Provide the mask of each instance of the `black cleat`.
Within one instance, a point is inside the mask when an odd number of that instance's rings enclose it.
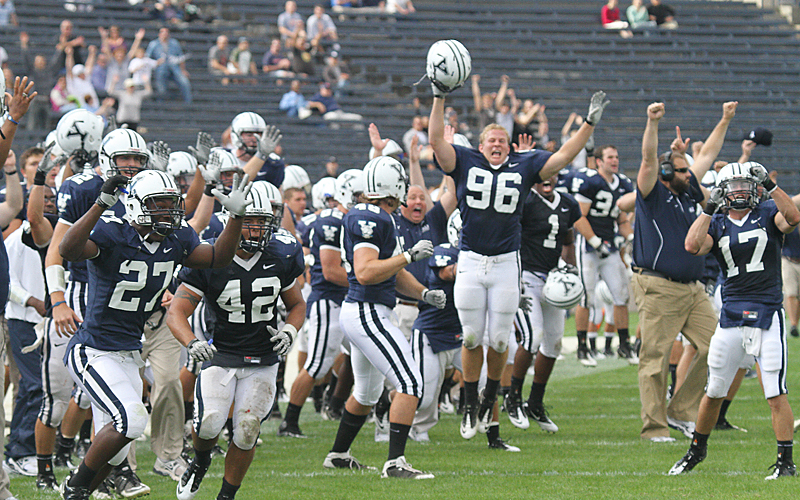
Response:
[[[290,424],[285,420],[281,422],[276,436],[281,437],[306,438],[305,434],[301,430],[298,425]]]
[[[773,471],[769,476],[765,477],[765,480],[772,480],[777,479],[781,477],[788,476],[796,476],[796,466],[790,461],[779,460],[774,464],[772,465]]]
[[[691,471],[694,467],[705,459],[707,455],[707,451],[704,447],[703,449],[690,447],[685,456],[673,465],[671,469],[669,470],[668,475],[677,475]]]
[[[51,472],[52,473],[38,474],[37,476],[36,483],[36,487],[40,490],[48,490],[59,491],[59,485],[55,475]]]
[[[726,418],[724,418],[716,423],[714,429],[717,430],[737,430],[743,432],[749,432],[745,429],[730,423]]]

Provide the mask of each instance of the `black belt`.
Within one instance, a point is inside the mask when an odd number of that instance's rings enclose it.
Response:
[[[660,272],[654,270],[638,267],[632,266],[632,271],[637,274],[648,276],[652,276],[664,279],[673,282],[684,284],[689,284],[694,282],[698,280],[682,280],[674,279]]]

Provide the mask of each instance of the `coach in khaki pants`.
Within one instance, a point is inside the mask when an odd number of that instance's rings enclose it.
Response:
[[[709,193],[697,183],[706,173],[720,151],[729,124],[734,115],[737,102],[723,104],[723,117],[712,132],[690,168],[684,155],[689,143],[678,135],[671,145],[670,153],[657,156],[658,124],[665,111],[663,103],[651,103],[646,111],[648,119],[642,143],[643,160],[637,177],[636,216],[634,245],[633,288],[638,309],[642,343],[639,358],[638,373],[643,425],[640,437],[657,442],[671,441],[668,424],[691,436],[707,376],[707,357],[709,344],[717,323],[717,317],[700,281],[703,276],[705,259],[688,253],[683,246],[689,228],[698,215],[697,205],[705,203]],[[666,398],[669,354],[674,340],[680,331],[696,347],[697,353],[691,364],[685,382],[666,405]]]

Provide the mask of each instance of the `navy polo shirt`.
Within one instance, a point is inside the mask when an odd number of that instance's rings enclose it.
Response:
[[[790,233],[784,235],[784,245],[782,251],[782,255],[789,258],[794,259],[800,259],[800,231],[795,230]]]

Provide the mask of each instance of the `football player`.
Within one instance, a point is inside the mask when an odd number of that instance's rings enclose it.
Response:
[[[383,391],[384,375],[397,391],[391,403],[389,453],[382,471],[382,476],[425,480],[434,476],[415,469],[405,460],[405,446],[423,387],[422,377],[413,359],[410,345],[401,331],[389,320],[396,302],[395,289],[439,308],[445,307],[446,298],[443,291],[424,288],[405,268],[408,264],[428,258],[433,252],[431,241],[423,240],[406,252],[400,249],[394,222],[391,215],[405,200],[408,182],[402,164],[389,157],[377,157],[364,167],[365,195],[369,202],[355,205],[343,219],[342,250],[345,254],[349,288],[340,313],[340,325],[350,343],[352,365],[355,381],[353,393],[347,401],[333,446],[322,464],[328,468],[365,469],[350,453],[351,445]]]
[[[111,172],[93,206],[64,233],[58,249],[64,259],[72,262],[89,259],[88,273],[93,293],[88,296],[84,321],[69,342],[65,359],[72,378],[92,399],[95,437],[80,466],[67,477],[62,485],[62,496],[66,499],[87,499],[105,478],[112,466],[121,464],[125,460],[132,441],[143,434],[149,416],[142,402],[142,384],[138,369],[143,366],[140,353],[145,322],[159,304],[171,280],[176,264],[204,268],[224,267],[232,261],[241,233],[242,216],[249,201],[245,199],[249,188],[246,175],[241,182],[236,181],[230,195],[213,191],[233,215],[226,228],[214,244],[201,244],[195,232],[183,220],[183,198],[173,179],[167,173],[147,170],[135,175],[128,185],[123,217],[105,211],[116,204],[129,179],[116,171],[121,168],[144,169],[149,155],[128,153],[112,155]],[[114,132],[133,133],[123,129]]]
[[[193,499],[211,462],[211,452],[233,406],[233,432],[225,463],[225,472],[218,499],[233,499],[253,459],[261,422],[266,418],[275,398],[278,357],[287,354],[304,319],[305,306],[297,279],[304,271],[302,247],[291,234],[279,227],[284,208],[278,189],[265,181],[256,181],[248,197],[254,201],[245,211],[238,248],[232,264],[222,269],[183,269],[179,275],[181,283],[170,307],[168,323],[174,334],[187,348],[193,360],[205,363],[196,383],[195,412],[193,434],[195,456],[177,487],[177,499],[184,500]],[[212,318],[207,331],[208,343],[196,338],[187,319],[204,296]],[[276,305],[279,294],[287,309],[286,324],[278,331]]]
[[[273,126],[268,126],[261,116],[253,112],[243,112],[235,116],[231,123],[231,139],[234,148],[233,153],[238,160],[239,166],[255,180],[263,180],[269,182],[275,186],[281,186],[284,180],[284,174],[285,162],[274,152],[280,141],[280,130]],[[274,139],[270,147],[264,148],[263,139]],[[258,163],[250,162],[255,157]],[[250,170],[249,166],[253,165],[254,172]]]
[[[521,275],[518,254],[521,236],[520,220],[524,198],[534,183],[550,178],[568,164],[583,147],[599,121],[607,103],[604,92],[597,92],[592,97],[587,117],[580,129],[555,154],[536,149],[526,153],[511,153],[508,133],[499,125],[491,124],[481,132],[479,151],[452,145],[444,139],[444,92],[434,83],[433,88],[434,98],[430,116],[429,139],[440,167],[455,179],[458,204],[463,222],[459,267],[454,290],[456,305],[463,330],[462,362],[464,370],[466,405],[461,427],[461,436],[469,440],[477,433],[480,419],[482,431],[489,425],[507,355],[508,342],[520,297],[519,282],[507,278]],[[489,347],[486,357],[488,375],[482,402],[478,402],[478,384],[484,356],[481,342],[488,328]]]
[[[696,255],[713,252],[726,278],[722,286],[722,307],[718,326],[711,340],[708,356],[708,381],[705,394],[701,401],[691,445],[686,455],[670,469],[669,474],[674,475],[690,471],[706,457],[708,438],[717,421],[720,408],[743,359],[749,355],[754,355],[760,367],[763,390],[771,411],[772,423],[778,447],[776,462],[767,480],[797,475],[792,456],[793,438],[793,415],[787,396],[786,378],[787,360],[787,342],[782,301],[780,256],[785,234],[792,232],[800,222],[800,212],[786,193],[775,184],[761,164],[753,162],[728,164],[719,171],[719,185],[712,190],[703,213],[691,226],[685,240],[686,251]],[[759,184],[773,199],[762,202],[758,192]]]

